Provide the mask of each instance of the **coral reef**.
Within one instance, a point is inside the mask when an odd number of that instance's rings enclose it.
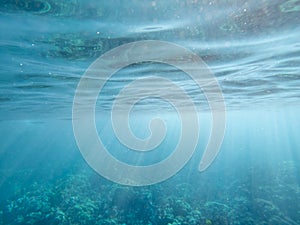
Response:
[[[224,180],[216,179],[196,179],[190,182],[178,182],[183,181],[182,177],[178,176],[163,183],[147,187],[128,187],[108,182],[86,168],[76,172],[69,173],[48,182],[34,182],[23,188],[10,197],[0,210],[0,224],[61,224],[65,225],[82,224],[104,224],[108,225],[121,224],[184,225],[250,225],[254,224],[263,225],[270,224],[279,225],[295,225],[300,223],[300,207],[297,203],[300,199],[300,189],[296,179],[296,168],[292,162],[284,162],[268,176],[268,182],[262,182],[267,178],[259,173],[257,185],[251,186],[247,177],[231,180],[232,186]]]

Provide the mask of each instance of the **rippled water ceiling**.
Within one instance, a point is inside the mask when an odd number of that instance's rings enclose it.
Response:
[[[133,1],[129,4],[122,1],[111,1],[106,3],[101,1],[84,1],[74,0],[70,1],[42,0],[31,1],[19,0],[4,0],[0,6],[2,29],[6,31],[1,33],[1,88],[0,99],[7,106],[4,111],[8,112],[17,109],[20,114],[29,110],[47,112],[46,108],[60,109],[64,115],[71,107],[75,87],[80,78],[91,63],[104,53],[120,45],[140,40],[159,40],[173,42],[189,49],[201,56],[218,79],[225,97],[227,108],[239,108],[282,103],[297,103],[300,96],[299,88],[300,30],[300,4],[298,0],[278,1],[235,1],[231,0],[207,1]],[[112,77],[114,85],[121,86],[139,73],[138,66],[127,69],[132,74]],[[194,86],[185,84],[186,91],[201,102],[206,99],[202,93],[193,94]],[[174,79],[183,80],[178,70],[163,71]],[[109,90],[115,87],[108,85],[105,106],[110,104],[111,95]],[[42,106],[35,102],[42,102],[47,106]],[[13,76],[14,82],[10,81]]]

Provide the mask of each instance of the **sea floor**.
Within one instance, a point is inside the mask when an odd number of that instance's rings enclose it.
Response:
[[[144,187],[134,187],[122,186],[105,180],[86,166],[81,166],[71,171],[60,174],[48,174],[46,182],[44,171],[34,176],[32,171],[19,171],[6,178],[2,185],[10,188],[7,201],[1,201],[0,216],[0,224],[66,224],[70,225],[81,224],[105,224],[109,225],[122,224],[153,224],[220,225],[238,224],[245,225],[292,225],[300,224],[300,193],[299,180],[297,180],[297,169],[293,161],[286,161],[267,171],[263,168],[248,168],[247,172],[243,173],[232,170],[220,177],[213,171],[204,174],[198,173],[183,176],[179,174],[162,183]],[[5,176],[2,171],[0,176]]]

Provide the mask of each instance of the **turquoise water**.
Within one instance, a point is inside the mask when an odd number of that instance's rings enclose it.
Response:
[[[300,73],[300,2],[296,0],[268,1],[238,1],[228,0],[206,1],[114,1],[74,0],[68,1],[48,0],[25,1],[3,0],[0,5],[0,67],[0,224],[187,224],[191,225],[240,224],[279,225],[300,224],[300,143],[299,139],[300,129]],[[130,129],[139,138],[147,138],[151,133],[148,128],[149,121],[156,116],[162,118],[167,128],[165,139],[153,151],[141,153],[124,146],[118,138],[110,119],[115,99],[122,89],[137,79],[153,76],[167,78],[184,90],[195,105],[199,122],[199,137],[195,151],[185,166],[170,178],[158,183],[139,187],[122,185],[105,178],[90,167],[82,155],[73,131],[72,116],[73,102],[78,83],[92,63],[103,54],[123,44],[144,40],[168,41],[183,47],[200,56],[217,80],[224,98],[226,117],[224,138],[218,156],[205,171],[199,172],[198,168],[213,127],[210,103],[206,100],[206,95],[187,74],[172,66],[154,62],[136,63],[120,70],[107,81],[97,100],[95,114],[96,129],[103,143],[110,151],[111,155],[119,160],[135,166],[145,166],[158,163],[172,154],[182,134],[181,120],[173,104],[157,97],[142,99],[133,107],[129,117]],[[160,86],[159,82],[149,82],[132,90],[118,105],[122,109],[128,107],[131,98],[138,98]],[[173,96],[179,107],[189,112],[185,100],[175,91]]]

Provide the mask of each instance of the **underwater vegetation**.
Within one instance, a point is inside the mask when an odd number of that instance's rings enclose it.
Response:
[[[264,173],[257,171],[260,175],[256,179],[260,180],[259,185],[252,185],[249,181],[254,174],[227,183],[223,180],[218,182],[217,179],[194,178],[199,182],[178,182],[180,177],[172,179],[160,184],[146,187],[130,187],[117,185],[102,179],[87,168],[75,173],[70,173],[51,182],[34,182],[20,188],[0,207],[0,224],[64,224],[68,225],[79,224],[105,224],[109,225],[122,224],[156,224],[175,225],[179,224],[192,225],[223,225],[227,224],[238,225],[252,224],[265,225],[295,225],[300,223],[300,207],[298,203],[300,199],[300,187],[296,180],[296,168],[291,161],[282,163],[273,173]],[[269,177],[267,182],[265,179],[265,175]]]

